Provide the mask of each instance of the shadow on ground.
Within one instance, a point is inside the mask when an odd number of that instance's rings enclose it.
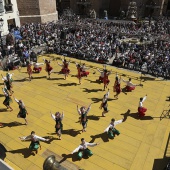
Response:
[[[102,102],[103,99],[101,98],[88,98],[90,99],[95,103]],[[118,100],[116,99],[114,99],[108,98],[108,101]]]
[[[4,160],[5,159],[7,150],[6,149],[3,144],[0,143],[0,159]]]
[[[126,120],[128,117],[131,117],[138,120],[151,120],[154,118],[151,116],[147,116],[139,117],[138,114],[139,116],[138,112],[134,113],[130,113],[130,110],[129,110],[125,113],[120,114],[123,115]]]
[[[13,127],[25,125],[26,124],[23,124],[19,122],[13,121],[15,122],[5,123],[1,123],[4,125],[0,128],[9,127]]]
[[[84,89],[83,92],[90,93],[95,92],[104,91],[101,89],[92,89],[82,88]]]
[[[27,158],[32,155],[35,156],[35,154],[28,148],[22,148],[20,149],[8,151],[7,152],[14,154],[21,154],[25,157],[23,158]]]
[[[64,86],[62,87],[71,86],[77,86],[79,84],[75,83],[67,83],[65,84],[58,84],[58,86]]]

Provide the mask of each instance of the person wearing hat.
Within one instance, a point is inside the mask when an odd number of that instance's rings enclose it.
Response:
[[[91,103],[86,110],[86,108],[87,107],[83,106],[79,109],[77,104],[77,110],[80,116],[81,116],[80,119],[80,123],[81,123],[83,128],[82,131],[82,132],[86,132],[87,122],[88,122],[87,117],[87,115],[91,108]]]
[[[146,94],[143,98],[140,98],[138,109],[138,113],[139,117],[141,117],[145,116],[145,111],[146,113],[147,109],[143,107],[143,102],[146,100],[147,96]]]
[[[99,145],[99,143],[90,143],[86,142],[84,138],[81,139],[81,143],[72,153],[72,154],[76,152],[78,152],[78,156],[77,154],[79,160],[81,160],[83,156],[86,156],[91,157],[93,155],[92,151],[88,149],[88,146],[92,147],[95,146]]]
[[[31,142],[30,147],[29,145],[29,149],[32,151],[35,151],[37,155],[39,147],[41,150],[41,146],[39,141],[41,140],[42,141],[49,141],[49,139],[46,139],[36,135],[34,131],[33,132],[32,130],[31,135],[24,137],[18,137],[22,140],[20,141],[25,141],[30,140]]]
[[[116,121],[115,120],[113,117],[111,120],[111,122],[108,127],[103,131],[106,132],[107,132],[108,136],[110,139],[114,139],[115,135],[119,135],[121,133],[114,127],[117,125],[125,121],[125,119],[124,118],[120,120]]]
[[[52,119],[55,120],[56,124],[55,126],[56,132],[59,137],[59,140],[61,140],[61,137],[63,126],[62,122],[64,115],[63,111],[62,114],[58,112],[56,112],[54,116],[54,114],[51,114]]]
[[[3,89],[2,87],[3,94],[4,92],[5,100],[4,99],[3,103],[7,108],[8,109],[12,109],[9,111],[13,111],[12,106],[11,108],[10,104],[12,101],[12,100],[6,86],[4,85]]]
[[[25,105],[23,101],[21,100],[17,100],[14,96],[14,100],[18,103],[19,108],[19,112],[17,116],[19,118],[23,118],[25,121],[26,126],[28,123],[26,117],[27,114],[28,116],[28,113],[25,107]]]

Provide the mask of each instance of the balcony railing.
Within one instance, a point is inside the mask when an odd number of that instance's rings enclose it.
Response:
[[[13,4],[9,4],[5,5],[5,7],[6,13],[13,12]]]

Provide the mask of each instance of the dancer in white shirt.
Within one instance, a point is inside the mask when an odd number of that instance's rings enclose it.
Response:
[[[14,100],[18,103],[19,108],[19,112],[17,116],[19,118],[23,118],[25,121],[26,126],[28,123],[26,117],[27,114],[28,116],[28,113],[25,106],[24,102],[21,100],[17,100],[14,96]]]
[[[104,76],[104,70],[97,69],[100,74],[99,81],[103,82]]]
[[[58,65],[62,67],[61,72],[62,73],[65,75],[65,79],[66,81],[66,76],[67,78],[70,72],[70,69],[68,67],[70,63],[70,61],[66,61],[66,59],[65,59],[61,61],[64,63],[62,64],[58,63]]]
[[[91,103],[87,109],[84,107],[84,106],[79,109],[77,104],[77,110],[79,114],[80,116],[81,114],[81,119],[80,117],[81,120],[80,121],[82,125],[83,129],[82,128],[82,132],[86,132],[87,123],[88,119],[87,121],[87,115],[91,108]]]
[[[5,85],[7,89],[10,93],[11,96],[14,92],[13,90],[12,92],[12,84],[13,80],[12,77],[14,73],[10,74],[11,73],[7,73],[5,78],[1,73],[2,79],[3,80]]]
[[[39,146],[41,150],[41,146],[39,141],[41,140],[42,141],[49,141],[49,139],[46,139],[36,135],[34,131],[33,132],[32,130],[31,135],[25,137],[21,137],[19,138],[23,141],[30,140],[31,142],[30,147],[29,145],[29,149],[32,151],[35,151],[37,155],[38,152]]]
[[[33,70],[35,73],[40,73],[42,69],[42,67],[41,66],[45,64],[43,63],[33,63],[33,67],[34,65]]]
[[[131,82],[131,78],[129,78],[129,81],[124,81],[126,80],[122,79],[124,83],[125,82],[127,84],[126,87],[126,91],[131,92],[133,90],[135,90],[136,85]]]
[[[143,107],[143,102],[146,100],[147,96],[148,95],[144,96],[143,98],[140,98],[138,109],[139,118],[140,117],[146,116],[145,115],[145,111],[146,113],[147,109]]]
[[[63,126],[62,122],[64,115],[63,111],[62,114],[58,112],[57,111],[55,115],[53,114],[51,114],[51,116],[53,119],[54,121],[55,119],[56,125],[55,126],[57,135],[59,136],[59,140],[61,140],[61,137]]]
[[[7,108],[8,109],[12,109],[9,111],[13,111],[12,106],[11,108],[10,104],[12,100],[6,86],[4,84],[4,88],[2,88],[3,94],[4,92],[5,100],[4,99],[3,103]]]
[[[78,152],[78,156],[77,154],[78,158],[78,159],[82,159],[82,158],[84,155],[89,157],[93,155],[92,151],[88,149],[88,146],[92,147],[95,146],[99,145],[99,143],[90,143],[86,142],[84,138],[81,139],[81,143],[72,153],[72,154],[76,152]]]
[[[105,117],[105,114],[109,111],[108,108],[108,102],[107,104],[109,95],[109,88],[108,91],[104,96],[102,100],[102,102],[100,108],[101,110],[103,108],[102,116]]]
[[[115,121],[115,118],[114,120],[112,117],[111,122],[108,127],[103,131],[106,132],[107,132],[109,138],[112,139],[116,136],[114,135],[118,135],[121,133],[114,127],[117,125],[125,121],[125,119],[120,119],[122,120]]]
[[[82,74],[81,72],[82,76],[83,77],[87,77],[89,74],[90,73],[86,70],[89,69],[89,68],[85,66],[85,64],[84,62],[81,66]]]

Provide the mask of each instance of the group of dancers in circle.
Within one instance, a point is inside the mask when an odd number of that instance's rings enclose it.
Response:
[[[5,78],[2,74],[2,79],[4,82],[4,87],[2,88],[3,94],[4,92],[5,99],[3,103],[10,111],[14,111],[13,110],[10,104],[12,100],[11,96],[12,96],[14,92],[12,89],[13,85],[12,84],[13,80],[12,78],[13,74],[7,73]],[[121,87],[121,82],[125,82],[126,84],[125,90],[128,92],[135,90],[136,85],[131,82],[131,78],[127,81],[118,76],[117,72],[116,75],[115,82],[113,86],[113,90],[116,94],[113,96],[117,99],[122,90]],[[44,60],[44,63],[32,63],[28,62],[27,67],[27,71],[29,76],[29,80],[31,81],[33,72],[40,72],[42,69],[41,65],[46,64],[46,68],[45,69],[48,74],[49,79],[53,69],[50,64],[50,60]],[[30,135],[25,137],[20,137],[21,140],[30,140],[31,142],[29,149],[34,153],[38,153],[38,149],[41,148],[40,141],[47,141],[51,140],[36,135],[33,130]],[[84,138],[81,138],[81,143],[72,153],[78,152],[78,159],[81,159],[85,155],[89,157],[93,155],[93,154],[89,148],[88,150],[88,146],[95,146],[100,143],[90,143],[86,142]],[[80,116],[80,122],[82,126],[82,132],[86,132],[87,125],[88,119],[88,114],[91,108],[92,103],[86,108],[85,106],[79,107],[77,104],[77,111]],[[63,128],[62,121],[64,117],[64,113],[57,112],[54,114],[50,113],[52,118],[55,122],[55,127],[56,133],[61,141],[61,136]],[[117,121],[112,118],[110,123],[108,127],[103,131],[107,133],[109,139],[113,139],[115,136],[121,134],[115,127],[116,125],[121,123],[125,121],[125,118]],[[103,70],[97,69],[100,74],[98,81],[103,82],[104,86],[104,91],[110,82],[109,76],[113,72],[106,69],[106,65],[105,64]],[[26,117],[28,114],[26,107],[23,101],[17,99],[13,96],[14,100],[18,103],[19,108],[19,112],[17,116],[19,118],[24,118],[26,126],[28,123]],[[77,71],[78,71],[77,76],[79,80],[79,84],[81,84],[81,80],[84,76],[88,77],[89,73],[86,69],[90,69],[84,65],[86,64],[80,64],[76,63]],[[104,118],[109,111],[108,108],[108,101],[110,90],[108,89],[107,93],[103,97],[101,104],[99,108],[103,110],[102,115]],[[64,76],[65,80],[68,76],[70,72],[69,65],[71,61],[66,61],[66,59],[62,60],[62,64],[58,63],[58,65],[62,67],[61,72]],[[147,109],[143,107],[143,103],[147,96],[147,94],[144,98],[140,98],[139,102],[138,111],[138,116],[143,118]],[[1,122],[0,126],[3,127],[3,125]],[[32,65],[35,67],[32,69]]]

